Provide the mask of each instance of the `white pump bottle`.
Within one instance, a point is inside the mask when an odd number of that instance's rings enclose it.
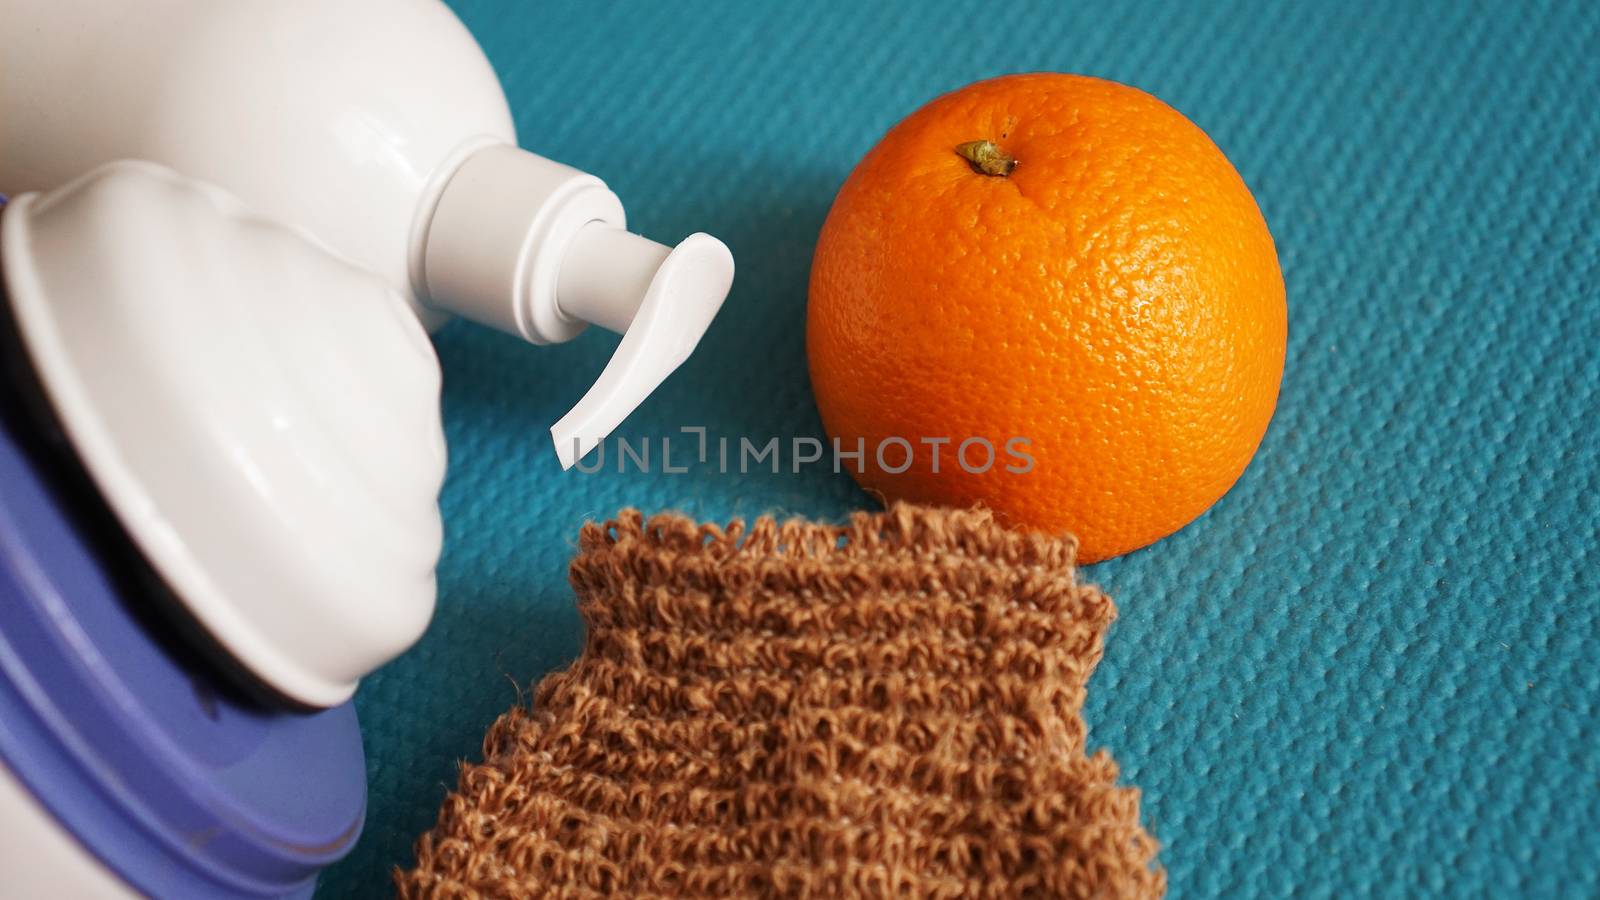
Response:
[[[431,329],[452,312],[542,344],[570,340],[592,322],[625,335],[599,381],[551,431],[564,468],[597,444],[689,355],[725,299],[733,274],[732,256],[720,240],[698,233],[671,248],[628,233],[621,201],[597,178],[519,148],[505,97],[485,56],[460,21],[438,0],[149,0],[139,3],[105,3],[98,0],[0,1],[0,193],[14,195],[56,187],[99,165],[119,159],[146,159],[225,189],[268,217],[295,227],[392,285]]]

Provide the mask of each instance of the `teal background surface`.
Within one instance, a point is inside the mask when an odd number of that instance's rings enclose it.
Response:
[[[703,424],[714,435],[821,436],[804,365],[803,322],[810,252],[833,195],[856,161],[889,126],[935,95],[983,77],[1025,70],[1068,70],[1127,82],[1169,101],[1213,136],[1252,188],[1278,242],[1291,313],[1287,368],[1277,415],[1254,463],[1234,490],[1194,525],[1148,549],[1086,570],[1122,608],[1086,708],[1093,744],[1109,748],[1139,788],[1176,896],[1600,896],[1600,553],[1600,61],[1600,6],[1592,3],[982,3],[539,3],[460,1],[455,6],[504,79],[524,146],[602,175],[627,202],[632,228],[669,242],[701,229],[726,239],[740,266],[731,301],[694,358],[624,426],[633,438]],[[448,529],[436,622],[418,648],[366,681],[357,697],[370,759],[371,809],[360,847],[323,879],[324,896],[383,895],[465,759],[478,759],[481,732],[533,682],[575,656],[583,635],[564,573],[580,523],[631,505],[719,519],[770,512],[836,517],[872,501],[826,467],[773,475],[561,473],[546,432],[600,371],[617,338],[599,332],[544,350],[459,323],[439,334],[452,465],[442,501]]]

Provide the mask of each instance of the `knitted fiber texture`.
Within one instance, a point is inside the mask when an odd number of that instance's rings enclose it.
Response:
[[[1074,541],[1007,531],[986,512],[937,510],[898,505],[881,514],[857,514],[846,527],[762,520],[719,527],[668,514],[645,519],[635,510],[584,528],[570,574],[588,630],[585,650],[571,667],[542,680],[530,709],[518,705],[499,718],[486,737],[482,764],[465,766],[433,829],[416,843],[416,868],[395,875],[403,897],[728,897],[1147,897],[1163,893],[1165,874],[1153,864],[1157,843],[1139,826],[1137,789],[1116,786],[1117,766],[1105,751],[1087,756],[1080,708],[1115,608],[1108,596],[1075,580]]]

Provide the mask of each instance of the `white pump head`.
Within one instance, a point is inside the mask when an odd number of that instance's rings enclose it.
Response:
[[[478,150],[464,161],[445,186],[428,227],[424,260],[424,287],[430,304],[541,344],[570,340],[591,323],[625,335],[604,372],[578,404],[551,429],[561,466],[568,468],[603,439],[689,356],[726,298],[735,271],[730,251],[714,237],[697,232],[673,249],[627,232],[622,203],[598,178],[515,147],[498,145]]]

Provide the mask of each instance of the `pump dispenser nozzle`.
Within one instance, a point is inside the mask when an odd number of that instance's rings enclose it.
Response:
[[[624,335],[604,372],[576,406],[551,429],[560,463],[567,469],[605,437],[689,356],[726,298],[735,270],[728,247],[710,235],[697,232],[672,249],[628,232],[620,200],[596,177],[514,147],[497,144],[477,151],[465,160],[444,188],[428,227],[421,289],[431,305],[520,336],[537,344],[571,340],[591,322]]]
[[[698,232],[667,253],[663,246],[600,223],[586,225],[567,255],[559,282],[557,304],[588,321],[623,332],[623,338],[603,373],[576,406],[550,429],[559,460],[566,469],[593,448],[689,356],[721,306],[731,284],[734,268],[730,251],[719,239]]]

